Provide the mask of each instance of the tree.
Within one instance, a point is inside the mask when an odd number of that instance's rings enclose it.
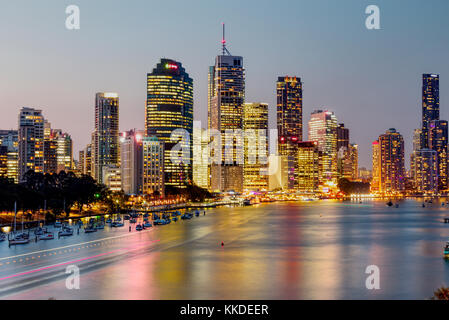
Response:
[[[442,287],[440,288],[434,292],[434,296],[430,299],[435,300],[449,300],[449,288],[445,287]]]

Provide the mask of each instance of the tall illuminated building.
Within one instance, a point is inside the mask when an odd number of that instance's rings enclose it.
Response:
[[[76,169],[78,173],[79,176],[84,174],[85,168],[84,170],[85,162],[85,150],[80,150],[79,153],[79,158]]]
[[[349,144],[348,147],[341,147],[338,153],[338,177],[347,179],[351,181],[354,181],[358,179],[358,144]]]
[[[208,189],[210,185],[209,180],[209,140],[208,131],[201,128],[199,122],[195,122],[193,132],[193,180],[194,184],[198,186],[203,188]]]
[[[298,160],[297,143],[303,140],[303,104],[302,83],[300,78],[286,76],[278,78],[276,86],[277,90],[277,126],[279,139],[278,148],[278,153],[285,162],[284,168],[287,172],[283,174],[287,176],[287,184],[285,188],[294,190],[296,182],[296,167]]]
[[[183,188],[188,184],[192,182],[192,160],[193,156],[192,152],[193,116],[193,81],[183,67],[181,63],[170,59],[161,59],[152,72],[147,74],[147,88],[146,119],[145,123],[147,136],[155,136],[164,143],[165,150],[164,155],[165,184],[169,186],[179,187]],[[172,162],[172,149],[179,143],[183,149],[178,154],[176,161]],[[185,139],[180,139],[182,134]],[[171,138],[173,133],[176,137]]]
[[[422,128],[421,149],[429,148],[429,125],[432,120],[439,120],[439,109],[440,105],[439,96],[439,74],[423,74],[422,81]]]
[[[323,167],[322,166],[322,153],[319,149],[318,142],[315,141],[311,142],[297,142],[297,150],[298,154],[297,159],[297,172],[296,176],[297,182],[297,190],[303,193],[309,193],[318,192],[321,180]]]
[[[244,149],[244,160],[243,183],[244,190],[249,191],[268,191],[269,176],[268,175],[268,104],[264,103],[244,103],[243,122],[243,126],[245,134]]]
[[[437,151],[429,149],[421,149],[415,152],[414,162],[414,166],[416,171],[415,186],[416,190],[420,193],[429,194],[434,194],[438,192],[438,170]]]
[[[92,135],[92,175],[99,183],[103,183],[103,167],[108,166],[112,168],[119,166],[119,98],[117,93],[102,92],[96,94],[95,107],[95,129]]]
[[[375,193],[380,192],[380,183],[381,177],[380,179],[381,169],[380,148],[379,141],[377,140],[372,143],[372,178],[370,186],[371,192]]]
[[[349,148],[349,129],[345,127],[343,123],[339,123],[337,127],[337,151],[341,151],[339,150],[343,147],[347,149]]]
[[[83,161],[82,170],[83,168],[82,174],[84,175],[93,176],[92,173],[92,145],[90,144],[88,144],[83,151]]]
[[[57,144],[54,132],[51,128],[51,124],[46,119],[44,122],[44,168],[43,172],[51,174],[57,173]]]
[[[64,133],[60,130],[55,130],[55,137],[57,148],[56,154],[57,158],[57,172],[64,171],[68,172],[74,170],[73,149],[73,142],[71,137],[68,133]]]
[[[18,159],[19,181],[23,181],[23,177],[29,170],[33,170],[38,173],[42,173],[44,170],[44,118],[41,110],[25,107],[20,110],[18,122],[18,141],[19,139],[18,148]]]
[[[142,175],[143,165],[143,139],[145,135],[144,131],[134,129],[134,130],[127,131],[122,133],[120,138],[121,166],[121,172],[122,188],[125,194],[133,194],[135,195],[142,194],[142,185],[143,179]]]
[[[214,66],[209,68],[209,95],[208,100],[210,105],[209,116],[209,125],[211,130],[221,133],[221,158],[213,156],[214,162],[211,166],[211,189],[214,191],[230,191],[241,192],[243,189],[243,147],[241,138],[243,126],[243,106],[245,99],[245,70],[243,66],[243,58],[240,56],[234,56],[230,54],[226,47],[226,42],[223,34],[222,45],[222,54],[216,57]],[[210,152],[220,152],[218,150]]]
[[[404,191],[405,176],[404,157],[404,141],[402,135],[393,128],[389,129],[385,134],[380,135],[378,140],[379,146],[379,179],[380,177],[379,186],[379,191],[382,193],[394,193]]]
[[[415,173],[416,173],[414,165],[415,165],[415,161],[414,156],[415,158],[415,152],[421,149],[422,133],[422,129],[415,129],[413,135],[413,149],[411,153],[410,154],[410,177],[412,181],[415,181],[416,177]]]
[[[18,130],[0,130],[0,146],[3,146],[7,148],[7,178],[12,180],[16,183],[18,183]]]
[[[0,178],[8,178],[8,165],[7,167],[8,161],[8,148],[5,146],[0,146]]]
[[[164,160],[164,142],[160,140],[154,136],[149,137],[144,137],[142,141],[143,146],[142,147],[143,160],[142,185],[143,193],[153,195],[164,195],[165,191],[164,174],[164,164],[166,163]]]
[[[448,129],[448,121],[442,120],[433,120],[429,122],[429,149],[436,150],[437,161],[438,171],[437,169],[438,181],[438,189],[441,191],[448,189]]]
[[[319,110],[312,112],[310,121],[309,122],[309,141],[317,141],[319,150],[323,153],[323,182],[330,182],[337,183],[337,177],[337,119],[334,113],[326,110]]]

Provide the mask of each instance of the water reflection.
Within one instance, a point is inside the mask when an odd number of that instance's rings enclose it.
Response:
[[[380,299],[425,299],[430,297],[435,289],[442,285],[449,285],[449,265],[442,259],[442,248],[449,234],[449,224],[443,224],[443,218],[449,215],[449,206],[442,206],[438,201],[423,208],[420,201],[408,200],[399,203],[399,208],[387,207],[384,202],[364,200],[364,203],[354,202],[326,201],[299,203],[277,203],[252,207],[230,208],[217,208],[189,221],[182,221],[166,226],[155,228],[151,235],[141,236],[162,240],[149,250],[83,275],[80,293],[69,292],[63,288],[61,282],[50,283],[43,292],[57,292],[58,297],[68,299],[78,297],[102,299]],[[381,289],[377,291],[367,290],[365,286],[366,277],[365,270],[368,265],[378,265],[381,273]],[[14,297],[37,298],[42,297],[38,288]]]

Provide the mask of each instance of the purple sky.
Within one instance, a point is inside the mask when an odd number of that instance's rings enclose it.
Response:
[[[16,128],[18,111],[23,106],[41,108],[53,127],[69,132],[75,141],[75,159],[79,150],[89,142],[93,126],[95,92],[114,91],[120,94],[120,129],[144,128],[144,113],[146,93],[146,75],[163,56],[181,61],[194,80],[196,120],[207,121],[207,70],[220,50],[221,22],[226,21],[229,49],[233,55],[243,55],[247,77],[246,102],[262,101],[270,104],[271,125],[275,126],[275,81],[279,75],[297,75],[304,81],[304,128],[313,110],[327,106],[349,128],[352,142],[359,144],[361,166],[371,167],[371,142],[387,129],[393,126],[405,136],[407,161],[414,127],[420,126],[421,106],[421,73],[441,73],[441,119],[449,119],[447,108],[449,70],[447,60],[449,55],[448,28],[449,0],[417,1],[369,1],[357,0],[335,1],[291,1],[229,0],[225,2],[206,0],[169,2],[140,0],[126,1],[122,0],[68,1],[53,0],[37,1],[14,0],[3,3],[0,12],[0,38],[3,44],[0,53],[0,100],[1,106],[0,129]],[[65,28],[65,7],[76,3],[81,9],[81,30],[71,32]],[[364,9],[370,4],[378,4],[381,10],[381,30],[366,30]]]

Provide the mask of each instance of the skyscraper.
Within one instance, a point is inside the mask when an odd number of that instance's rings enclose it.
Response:
[[[142,142],[145,135],[144,131],[140,131],[135,129],[128,131],[122,133],[120,138],[121,166],[121,172],[122,188],[125,194],[142,194],[142,188],[143,178],[142,174],[143,166],[143,156],[142,152],[143,144]]]
[[[181,63],[170,59],[161,59],[152,72],[147,74],[147,88],[146,119],[145,123],[147,136],[155,136],[164,143],[164,156],[165,184],[170,186],[179,187],[183,187],[192,182],[192,162],[193,156],[192,152],[193,116],[193,81],[186,72]],[[179,142],[183,150],[178,153],[179,157],[177,161],[173,162],[172,155],[175,147]]]
[[[210,184],[209,181],[209,140],[208,131],[200,127],[200,123],[195,122],[193,132],[193,180],[194,184],[200,187],[208,189]]]
[[[0,144],[0,178],[8,178],[8,165],[7,167],[8,161],[8,148],[5,146],[1,146]]]
[[[119,99],[117,93],[110,93],[104,92],[96,94],[95,109],[95,130],[92,136],[93,139],[92,144],[92,175],[99,183],[103,183],[103,166],[110,166],[114,167],[119,165]]]
[[[341,148],[344,147],[347,149],[349,148],[349,129],[345,127],[343,123],[339,123],[337,127],[337,151],[340,151]]]
[[[442,191],[448,189],[448,127],[448,121],[442,120],[432,120],[429,124],[429,149],[436,151],[437,161],[438,190]]]
[[[435,74],[423,74],[422,95],[422,128],[421,149],[429,148],[429,141],[428,143],[429,136],[428,132],[429,130],[428,126],[432,120],[439,120],[439,108],[440,104],[439,99],[439,75]]]
[[[13,180],[16,184],[18,181],[18,130],[0,130],[0,146],[3,146],[7,148],[7,177]]]
[[[43,172],[51,174],[53,173],[57,173],[57,144],[54,133],[51,128],[51,124],[46,119],[44,122],[44,168]]]
[[[23,181],[23,177],[29,170],[33,170],[36,172],[43,172],[44,168],[44,118],[41,110],[25,107],[20,110],[18,128],[19,142],[18,166],[19,170],[19,181]]]
[[[323,154],[323,182],[327,181],[337,183],[337,119],[334,113],[326,110],[317,110],[311,113],[311,118],[309,122],[309,140],[318,142],[318,148]]]
[[[143,181],[142,186],[144,194],[164,195],[165,191],[164,176],[164,164],[166,163],[164,160],[164,143],[156,137],[152,136],[153,137],[144,137],[142,142],[143,144],[143,152],[142,150],[143,157]]]
[[[268,174],[268,104],[264,103],[244,103],[244,112],[243,125],[245,134],[244,149],[244,163],[243,186],[244,190],[251,191],[267,191],[269,179]]]
[[[54,135],[55,133],[55,137],[57,148],[56,152],[57,160],[57,172],[64,171],[68,172],[74,170],[73,149],[73,142],[71,137],[68,133],[64,133],[60,130],[55,130]]]
[[[277,83],[277,126],[279,139],[278,148],[278,152],[285,163],[284,168],[284,174],[287,178],[287,182],[286,189],[295,189],[297,180],[296,173],[296,167],[298,163],[298,142],[303,141],[303,106],[302,83],[300,78],[286,76],[284,77],[279,77]]]
[[[216,161],[211,166],[211,189],[214,191],[232,191],[241,192],[243,189],[243,147],[242,143],[243,115],[243,106],[245,99],[245,70],[243,67],[243,58],[240,56],[232,56],[225,46],[226,42],[223,36],[223,50],[222,54],[216,57],[214,66],[209,68],[209,79],[214,79],[209,84],[209,98],[210,108],[209,117],[210,129],[221,133],[221,161]]]
[[[380,156],[380,148],[379,141],[377,140],[372,143],[372,178],[370,186],[371,192],[376,192],[376,193],[380,191],[380,176],[381,172],[380,161],[381,161]]]
[[[321,180],[322,174],[322,153],[318,147],[318,142],[314,141],[315,142],[301,142],[297,143],[297,150],[298,154],[297,159],[297,190],[306,193],[318,192]]]
[[[83,170],[82,174],[90,176],[94,176],[92,174],[92,145],[90,144],[88,144],[84,150],[83,155],[84,164],[83,165]]]
[[[385,134],[380,135],[378,140],[379,146],[379,179],[380,177],[379,186],[379,191],[383,193],[390,193],[401,192],[404,188],[405,177],[404,156],[404,141],[402,135],[393,128],[389,129]]]
[[[437,151],[429,149],[421,149],[415,152],[414,162],[415,161],[414,167],[416,171],[415,186],[416,190],[420,193],[429,194],[434,194],[438,192],[438,172]]]

